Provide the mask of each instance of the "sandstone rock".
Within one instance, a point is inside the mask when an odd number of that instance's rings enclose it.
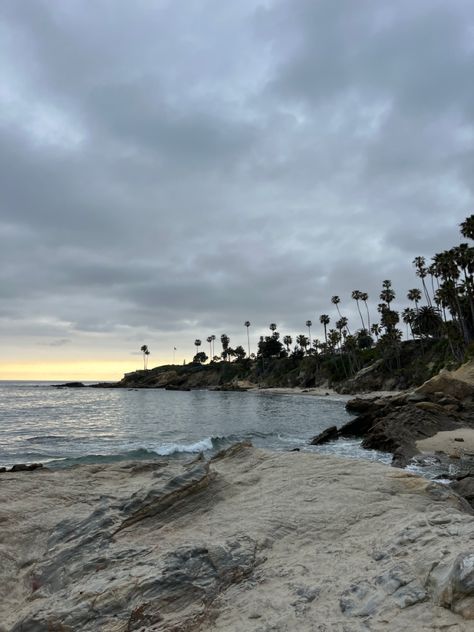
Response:
[[[450,486],[455,492],[467,500],[474,509],[474,476],[466,476],[460,480],[454,481]]]
[[[474,552],[465,552],[458,555],[454,561],[447,577],[440,584],[438,597],[442,605],[449,608],[455,612],[462,615],[466,619],[474,619]]]
[[[319,631],[381,632],[454,630],[469,632],[470,575],[466,570],[466,543],[474,541],[474,519],[463,511],[463,501],[448,488],[382,465],[306,453],[270,453],[241,445],[212,460],[160,459],[157,467],[152,463],[81,466],[62,471],[45,470],[41,476],[7,476],[2,478],[0,558],[0,629],[10,632],[252,632]],[[464,566],[452,567],[459,556],[463,556]]]
[[[435,376],[416,389],[415,392],[426,395],[431,395],[436,393],[440,393],[444,396],[448,396],[462,401],[467,399],[471,400],[474,395],[474,361],[471,360],[455,371],[442,370],[439,374]]]

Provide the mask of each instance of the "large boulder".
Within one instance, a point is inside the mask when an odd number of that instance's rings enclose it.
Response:
[[[468,400],[472,400],[474,395],[474,361],[470,360],[455,371],[450,371],[443,369],[440,373],[424,383],[413,392],[424,395],[433,395],[441,393],[446,397],[454,398],[461,401]]]

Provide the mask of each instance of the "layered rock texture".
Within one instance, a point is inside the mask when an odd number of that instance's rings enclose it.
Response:
[[[390,397],[350,400],[347,405],[348,410],[359,415],[340,429],[335,436],[357,436],[363,438],[362,447],[392,452],[394,456],[394,465],[405,466],[411,458],[420,452],[423,440],[442,432],[455,431],[454,436],[461,430],[474,430],[474,362],[471,361],[453,372],[444,370],[413,391],[403,393]],[[457,456],[469,452],[459,444]],[[317,442],[322,437],[314,437]]]
[[[240,444],[208,462],[200,458],[188,463],[179,460],[75,467],[64,471],[39,470],[3,474],[0,513],[0,630],[16,632],[91,632],[166,631],[324,632],[395,631],[399,630],[469,632],[474,623],[474,519],[468,504],[449,489],[384,465],[297,453],[275,454]]]

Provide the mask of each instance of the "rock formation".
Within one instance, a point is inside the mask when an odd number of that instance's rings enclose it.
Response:
[[[63,471],[42,469],[26,472],[7,472],[2,477],[0,564],[0,631],[5,632],[126,632],[132,630],[170,632],[370,631],[377,632],[449,630],[465,632],[472,629],[474,613],[473,557],[474,519],[467,503],[447,488],[383,465],[304,453],[269,453],[239,444],[208,462],[201,457],[189,462],[173,458],[147,462],[78,466]]]

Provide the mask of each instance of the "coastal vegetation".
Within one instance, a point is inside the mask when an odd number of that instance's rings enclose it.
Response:
[[[335,384],[350,380],[367,367],[376,364],[378,373],[390,376],[401,386],[424,380],[444,366],[456,366],[473,353],[474,325],[474,247],[468,243],[461,243],[447,250],[434,254],[429,263],[422,255],[413,258],[413,267],[421,287],[412,287],[406,295],[409,305],[399,310],[393,308],[398,295],[390,279],[383,279],[377,301],[377,320],[371,315],[368,293],[357,289],[352,291],[351,298],[355,303],[360,323],[350,325],[348,317],[341,312],[343,305],[340,295],[333,295],[330,300],[336,311],[336,318],[324,313],[317,316],[325,334],[322,340],[312,337],[312,320],[306,320],[307,335],[302,333],[293,338],[288,334],[281,335],[275,322],[269,323],[269,334],[260,336],[257,345],[256,353],[251,353],[250,320],[245,321],[247,349],[240,345],[233,347],[227,333],[220,334],[221,351],[215,352],[216,334],[208,335],[209,355],[200,350],[201,339],[193,341],[196,348],[192,364],[199,367],[208,362],[215,370],[220,362],[236,365],[231,372],[245,379],[270,378],[270,382],[294,384],[294,373],[298,374],[303,385],[310,385],[325,381]],[[474,215],[470,215],[460,224],[461,236],[468,240],[474,240]],[[149,349],[144,344],[144,369]]]
[[[208,335],[209,355],[200,349],[202,343],[200,339],[193,341],[196,349],[192,363],[184,367],[171,366],[175,374],[194,375],[197,369],[214,372],[216,385],[237,379],[270,386],[312,386],[326,384],[336,387],[357,389],[354,379],[368,388],[385,386],[404,388],[421,383],[444,367],[453,368],[474,354],[474,247],[468,243],[461,244],[433,255],[430,262],[420,255],[413,258],[413,268],[421,286],[411,288],[406,295],[409,305],[400,309],[395,308],[397,293],[390,279],[382,280],[380,294],[371,301],[376,304],[377,318],[371,317],[368,292],[354,289],[350,297],[355,303],[359,321],[353,325],[342,311],[343,303],[340,295],[333,295],[330,300],[338,316],[319,314],[318,319],[323,328],[324,339],[312,337],[312,320],[305,321],[306,334],[301,332],[294,338],[285,332],[282,336],[275,321],[268,324],[269,334],[259,336],[255,353],[251,351],[250,320],[244,322],[247,340],[247,350],[241,344],[233,347],[227,333],[220,334],[221,351],[215,351],[216,334]],[[468,240],[474,240],[474,214],[460,224],[461,236]],[[171,370],[171,367],[157,367],[145,380],[150,381],[155,373]],[[148,347],[143,344],[144,369],[147,371]]]

